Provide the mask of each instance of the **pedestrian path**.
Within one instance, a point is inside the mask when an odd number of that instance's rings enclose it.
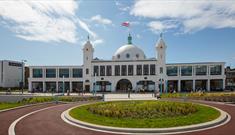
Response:
[[[125,94],[105,94],[104,97],[105,101],[112,101],[127,100],[157,100],[157,98],[155,98],[153,94],[130,94],[130,96],[129,98],[127,93]]]

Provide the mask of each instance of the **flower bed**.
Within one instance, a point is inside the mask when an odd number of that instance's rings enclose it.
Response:
[[[90,123],[101,125],[117,127],[138,128],[158,128],[173,127],[189,125],[201,123],[210,121],[215,119],[220,116],[220,112],[215,109],[210,107],[192,103],[175,102],[165,101],[117,101],[115,102],[109,102],[99,103],[88,105],[83,106],[72,109],[69,113],[73,118]]]

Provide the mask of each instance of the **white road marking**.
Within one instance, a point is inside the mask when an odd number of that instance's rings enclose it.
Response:
[[[8,135],[16,135],[15,130],[16,125],[18,122],[26,117],[41,111],[53,108],[60,106],[62,105],[56,105],[56,106],[49,107],[37,110],[24,115],[21,117],[17,119],[12,123],[8,129]],[[63,105],[65,104],[61,104]]]

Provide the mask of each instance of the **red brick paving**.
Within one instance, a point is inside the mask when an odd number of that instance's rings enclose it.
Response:
[[[44,104],[40,105],[37,105],[29,107],[22,108],[8,111],[4,112],[1,112],[0,115],[0,135],[7,135],[8,133],[8,129],[12,122],[22,116],[33,111],[47,107],[55,105],[56,104]]]
[[[16,134],[19,135],[108,135],[108,133],[97,132],[72,126],[64,122],[60,117],[61,113],[65,110],[75,105],[76,104],[64,104],[66,105],[56,106],[55,108],[42,111],[35,114],[29,116],[20,121],[16,126]],[[210,103],[206,102],[205,104],[211,105],[219,108],[227,112],[231,115],[232,119],[231,120],[228,124],[216,128],[203,131],[188,133],[180,134],[183,135],[235,135],[235,106],[224,105],[220,104]],[[2,135],[1,132],[0,135]]]

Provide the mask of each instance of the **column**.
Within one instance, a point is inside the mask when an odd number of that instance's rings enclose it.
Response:
[[[210,79],[208,79],[207,82],[207,91],[210,91]]]
[[[163,81],[165,82],[164,85],[165,89],[165,93],[168,93],[168,80]]]
[[[43,80],[43,92],[46,92],[46,84]]]
[[[181,92],[181,80],[178,80],[178,92]]]
[[[31,92],[32,92],[32,81],[28,81],[28,91]]]
[[[155,88],[157,92],[160,92],[159,85],[159,81],[156,81],[155,84]],[[158,80],[159,80],[159,79],[158,78]]]
[[[222,85],[223,89],[224,91],[225,89],[225,82],[226,82],[224,77],[223,82],[223,87]]]
[[[29,71],[29,78],[32,78],[33,77],[32,73],[33,75],[32,68],[30,66]]]
[[[56,81],[56,92],[58,93],[59,92],[58,85],[58,81]]]
[[[195,91],[195,82],[197,81],[193,80],[193,91]]]
[[[72,81],[69,82],[70,87],[70,91],[72,94]]]

